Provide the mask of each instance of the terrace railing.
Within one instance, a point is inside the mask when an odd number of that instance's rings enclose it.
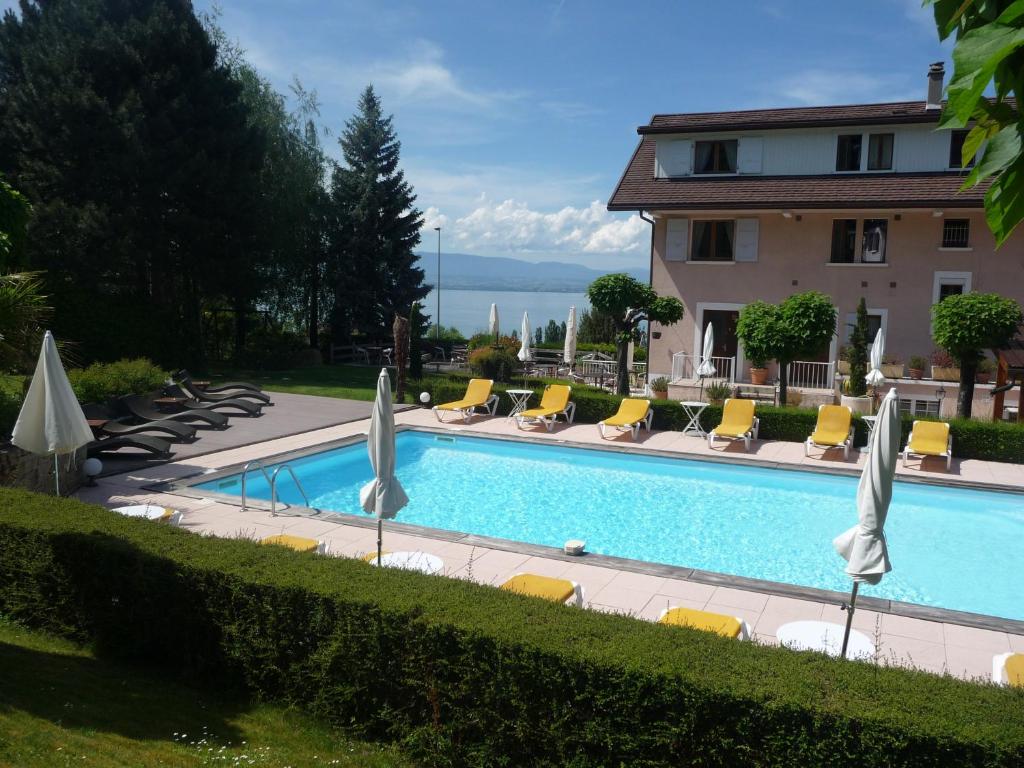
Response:
[[[676,383],[684,381],[694,381],[699,379],[697,372],[701,362],[701,356],[679,352],[673,355],[672,364],[671,383]],[[714,356],[710,359],[716,370],[715,375],[705,377],[706,380],[720,380],[735,383],[736,357]]]
[[[827,390],[834,388],[836,365],[834,361],[828,362],[794,361],[788,365],[787,372],[789,385],[802,388]]]

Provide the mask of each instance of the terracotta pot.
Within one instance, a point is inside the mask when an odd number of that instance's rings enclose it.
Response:
[[[766,384],[768,373],[768,368],[760,368],[750,367],[750,373],[751,383],[754,385],[762,385]]]
[[[910,368],[909,370],[909,374],[912,379],[919,380],[923,378],[924,371],[922,369]]]
[[[976,373],[976,383],[985,384],[989,384],[992,375],[988,372],[980,372],[980,371]]]
[[[667,390],[661,391],[656,390],[652,392],[655,399],[664,400],[668,400],[668,394]]]

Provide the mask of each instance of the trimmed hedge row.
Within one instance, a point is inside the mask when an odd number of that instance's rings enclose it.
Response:
[[[215,684],[241,685],[258,698],[294,705],[363,736],[398,741],[425,765],[648,766],[865,766],[1020,766],[1024,760],[1024,696],[1018,691],[721,638],[717,635],[551,604],[459,580],[367,566],[360,560],[312,556],[244,541],[195,536],[182,530],[131,519],[80,502],[0,488],[0,612],[26,624],[92,642],[101,655],[155,665]]]
[[[1024,427],[1004,422],[983,422],[960,419],[950,420],[954,453],[956,457],[1024,464]],[[760,423],[759,435],[762,439],[802,442],[815,430],[817,409],[769,406],[758,404],[756,410]],[[574,386],[572,399],[577,405],[575,419],[577,423],[596,423],[617,411],[620,397],[591,387]],[[421,391],[430,391],[432,404],[460,399],[464,395],[467,379],[463,377],[434,377],[410,384],[410,392],[415,396]],[[667,430],[683,430],[687,424],[685,413],[676,400],[651,400],[654,413],[653,428]],[[494,391],[499,393],[499,414],[506,415],[511,407],[511,400],[504,394],[505,390],[527,388],[534,390],[533,404],[539,403],[546,380],[529,379],[524,388],[523,381],[511,384],[495,384]],[[706,431],[721,423],[721,406],[709,406],[701,413],[701,423]],[[868,432],[866,423],[855,415],[855,445],[862,446],[866,444]],[[914,418],[906,415],[902,421],[903,443],[907,440]]]

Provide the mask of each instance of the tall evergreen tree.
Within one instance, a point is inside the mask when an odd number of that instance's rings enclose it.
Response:
[[[423,283],[424,271],[415,266],[417,259],[414,250],[420,241],[421,213],[415,206],[415,195],[399,166],[400,144],[395,135],[392,117],[383,115],[381,104],[372,87],[368,86],[361,96],[357,114],[348,121],[340,141],[345,165],[337,167],[332,177],[330,225],[331,278],[334,290],[334,304],[331,316],[332,333],[335,339],[346,337],[354,331],[387,336],[394,313],[407,315],[413,302],[424,298],[430,290]]]

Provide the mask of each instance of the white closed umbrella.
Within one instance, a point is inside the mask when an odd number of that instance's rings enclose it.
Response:
[[[576,306],[570,306],[566,327],[566,333],[564,342],[563,355],[565,363],[571,372],[574,363],[577,347]]]
[[[698,367],[697,373],[699,377],[714,376],[717,372],[712,360],[714,343],[714,334],[713,325],[709,322],[706,327],[701,353],[701,361]]]
[[[72,453],[95,439],[65,373],[51,331],[46,331],[33,377],[12,434],[12,443],[25,451],[42,456],[54,455],[56,493],[60,496],[58,456]]]
[[[853,579],[853,584],[841,655],[845,656],[858,589],[860,583],[877,584],[891,568],[887,550],[884,528],[893,490],[893,483],[899,451],[901,429],[897,392],[895,388],[889,390],[879,409],[871,441],[870,451],[861,475],[857,493],[858,524],[833,539],[833,547],[847,562],[846,573]]]
[[[408,498],[395,474],[396,458],[394,418],[390,380],[386,369],[382,368],[378,378],[377,389],[367,441],[368,454],[375,477],[360,490],[360,502],[363,510],[378,517],[377,562],[379,566],[382,554],[382,520],[395,518],[398,511],[408,503]]]
[[[491,305],[489,317],[489,333],[493,338],[495,344],[497,344],[499,339],[499,318],[498,309],[496,303],[492,303]]]
[[[517,354],[517,358],[522,362],[525,363],[533,360],[533,355],[530,346],[531,339],[530,320],[529,322],[528,312],[524,311],[521,329],[521,347]]]
[[[876,388],[885,381],[885,377],[881,370],[884,352],[885,337],[881,326],[876,334],[875,339],[870,352],[870,369],[865,377],[866,383]]]

